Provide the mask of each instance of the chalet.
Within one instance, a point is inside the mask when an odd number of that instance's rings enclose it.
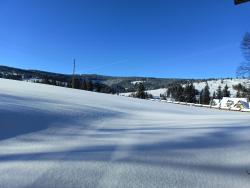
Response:
[[[249,109],[249,105],[248,100],[247,98],[238,98],[222,97],[224,98],[220,101],[219,106],[222,108],[229,108],[244,109]]]

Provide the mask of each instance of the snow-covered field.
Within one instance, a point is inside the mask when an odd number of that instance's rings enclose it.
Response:
[[[160,98],[161,93],[162,94],[165,94],[167,90],[166,88],[162,88],[158,89],[152,90],[147,90],[146,92],[153,95],[154,98]],[[118,95],[123,96],[130,96],[131,94],[131,92],[126,92],[128,93],[121,93]]]
[[[82,187],[176,187],[216,187],[250,187],[250,176],[247,172],[250,168],[250,115],[246,113],[233,112],[186,106],[116,96],[32,83],[0,79],[0,187],[8,188],[23,187],[37,188],[42,187],[48,188],[53,187],[67,188]]]

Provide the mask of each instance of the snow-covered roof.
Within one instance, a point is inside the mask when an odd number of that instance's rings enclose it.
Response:
[[[243,107],[241,108],[248,109],[249,109],[249,103],[243,101],[239,101],[239,102],[235,104],[235,108],[237,105],[241,105]]]
[[[242,104],[244,108],[249,108],[248,99],[246,98],[237,98],[223,97],[224,98],[220,101],[221,107],[234,107],[237,103],[241,103]]]

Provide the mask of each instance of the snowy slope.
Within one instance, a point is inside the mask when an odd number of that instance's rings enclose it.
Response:
[[[159,103],[151,101],[129,98],[45,85],[0,79],[0,187],[8,188],[23,187],[37,188],[42,187],[58,187],[62,188],[75,187],[197,187],[248,187],[250,183],[250,177],[246,172],[250,167],[250,128],[249,123],[250,117],[248,113],[231,112],[171,104]]]
[[[147,90],[146,92],[150,94],[151,94],[156,98],[160,97],[161,94],[165,94],[167,90],[166,88],[159,88],[161,89],[151,90]],[[128,93],[121,93],[118,95],[123,96],[127,96],[131,95],[131,92],[126,92]]]
[[[140,83],[144,83],[146,81],[132,81],[131,84],[135,85]]]
[[[211,80],[207,81],[208,85],[209,85],[211,97],[215,91],[216,92],[219,86],[221,86],[223,91],[223,88],[227,85],[229,88],[229,92],[230,90],[231,97],[235,97],[237,92],[237,91],[233,89],[234,84],[235,85],[237,85],[240,83],[245,86],[248,87],[250,87],[250,80],[248,79],[220,79],[216,80]],[[160,97],[160,94],[164,94],[167,90],[167,88],[159,88],[161,89],[151,90],[147,90],[147,92],[151,94],[156,98]],[[194,82],[194,85],[197,90],[200,91],[205,88],[206,82]],[[122,96],[129,96],[130,93],[121,93]]]
[[[207,81],[208,85],[210,88],[210,94],[213,95],[213,94],[218,88],[220,85],[222,88],[222,90],[227,85],[232,96],[235,97],[237,92],[237,91],[233,89],[233,88],[234,85],[238,85],[240,83],[245,86],[250,86],[250,80],[246,79],[221,79],[217,80],[213,80]],[[199,83],[194,83],[195,88],[200,91],[205,88],[206,82],[201,82]]]
[[[167,90],[166,88],[159,88],[161,89],[152,90],[148,90],[146,91],[154,96],[160,96],[161,94],[165,94]]]

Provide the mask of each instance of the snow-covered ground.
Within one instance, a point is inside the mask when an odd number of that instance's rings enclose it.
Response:
[[[48,188],[53,187],[67,188],[82,187],[160,187],[222,187],[227,188],[234,187],[250,187],[250,177],[247,173],[250,168],[250,115],[246,113],[233,112],[163,103],[84,91],[39,84],[0,79],[0,187],[8,188],[23,187],[37,188],[42,187]]]
[[[32,82],[33,83],[38,82],[39,83],[40,81],[40,84],[43,80],[44,79],[36,78],[31,78],[27,79],[23,79],[22,81]]]
[[[165,88],[159,88],[161,89],[151,90],[147,90],[148,93],[154,95],[152,96],[157,97],[161,95],[162,94],[166,94],[167,89]]]
[[[153,95],[154,98],[160,98],[161,93],[162,94],[165,94],[167,90],[166,88],[159,88],[161,89],[151,90],[147,90],[146,92]],[[118,95],[123,96],[130,96],[131,94],[131,92],[126,92],[128,93],[121,93]]]

